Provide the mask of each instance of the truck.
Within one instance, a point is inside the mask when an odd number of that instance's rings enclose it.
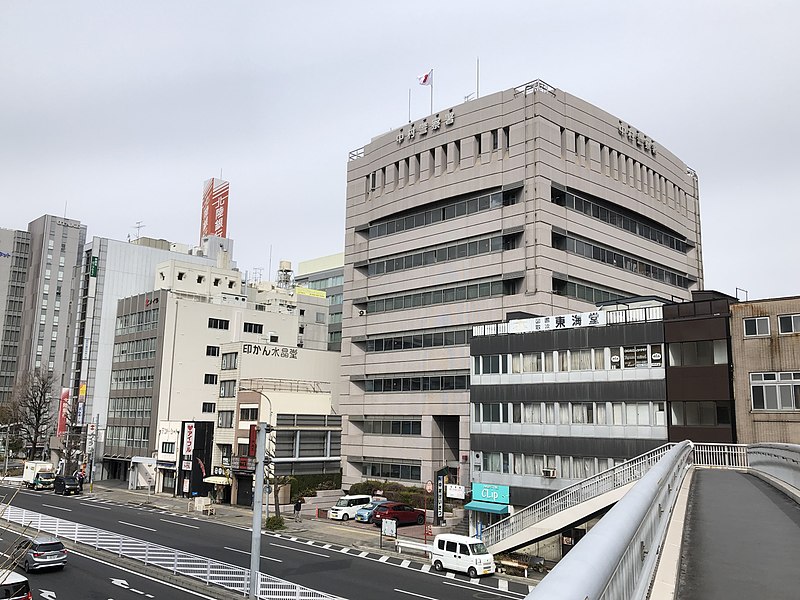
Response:
[[[23,482],[26,487],[34,489],[53,489],[55,477],[54,467],[52,463],[44,461],[26,461],[24,465],[23,478]]]

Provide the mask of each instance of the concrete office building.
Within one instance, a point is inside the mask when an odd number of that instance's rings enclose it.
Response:
[[[68,387],[68,378],[64,362],[68,345],[69,303],[75,284],[72,274],[75,267],[79,262],[86,235],[86,226],[76,220],[50,215],[44,215],[28,224],[30,238],[30,255],[26,285],[23,321],[23,333],[17,367],[18,376],[37,369],[54,373],[58,387]],[[56,399],[61,389],[55,389]],[[55,398],[52,411],[56,410]]]
[[[632,298],[619,305],[610,304],[592,312],[513,320],[504,323],[476,326],[471,344],[471,459],[473,483],[508,486],[510,505],[524,507],[564,487],[667,443],[667,421],[662,301]],[[486,514],[482,523],[489,524]]]
[[[740,302],[730,306],[731,320],[730,330],[733,361],[733,379],[736,401],[735,418],[738,443],[748,444],[766,442],[799,444],[800,440],[800,296]]]
[[[340,253],[307,261],[300,261],[294,283],[299,287],[325,292],[328,306],[327,322],[328,338],[328,349],[337,352],[341,352],[342,313],[343,291],[344,254]]]
[[[445,465],[462,482],[469,481],[469,333],[476,324],[504,321],[517,315],[541,316],[590,311],[599,302],[644,295],[687,301],[702,284],[698,183],[694,171],[645,133],[591,104],[539,81],[455,106],[377,137],[350,155],[347,190],[342,348],[343,476],[345,483],[372,476],[386,476],[419,486]],[[392,433],[395,422],[412,424],[398,435]]]
[[[83,247],[82,260],[72,276],[76,283],[69,331],[70,349],[67,358],[69,368],[72,397],[78,399],[79,426],[96,419],[101,429],[106,427],[117,311],[117,302],[121,299],[153,290],[157,265],[165,261],[178,258],[189,263],[206,266],[215,266],[219,256],[229,256],[228,248],[231,241],[212,237],[193,255],[186,254],[187,249],[163,240],[141,238],[133,242],[125,242],[96,236]]]
[[[0,229],[0,315],[2,319],[0,323],[0,382],[0,405],[10,401],[13,395],[22,331],[22,321],[25,283],[27,277],[30,248],[30,234],[26,231]]]

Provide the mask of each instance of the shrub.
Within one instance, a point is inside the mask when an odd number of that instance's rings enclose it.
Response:
[[[285,529],[285,524],[283,516],[274,516],[274,515],[267,518],[265,524],[265,529],[270,531],[274,531],[278,530]]]

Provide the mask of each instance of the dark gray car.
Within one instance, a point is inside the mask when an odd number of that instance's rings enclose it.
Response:
[[[63,568],[67,561],[67,551],[61,541],[54,537],[47,535],[38,535],[31,538],[26,537],[20,540],[14,548],[13,556],[17,559],[17,564],[23,567],[26,572],[50,567]]]

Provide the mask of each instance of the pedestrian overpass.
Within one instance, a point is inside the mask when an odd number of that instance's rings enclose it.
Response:
[[[771,598],[797,598],[793,560],[800,548],[800,446],[783,444],[734,445],[730,444],[696,444],[688,441],[663,446],[557,492],[491,526],[483,532],[483,540],[494,553],[514,550],[549,536],[614,504],[612,508],[527,597],[533,599],[576,599],[581,600],[674,597],[689,600],[710,598],[715,586],[726,591],[718,597],[740,597],[747,580],[737,576],[757,568],[763,574],[781,563],[780,556],[791,562],[770,577],[771,592],[756,595]],[[688,502],[698,515],[692,529],[684,535],[684,513]],[[772,528],[760,526],[763,519],[785,534],[759,541],[758,534]],[[694,478],[697,488],[705,491],[696,499],[689,499],[690,484]],[[777,558],[765,551],[785,539]],[[765,592],[763,577],[757,577],[756,591]],[[728,522],[709,524],[726,514]],[[735,534],[747,522],[747,533]]]

